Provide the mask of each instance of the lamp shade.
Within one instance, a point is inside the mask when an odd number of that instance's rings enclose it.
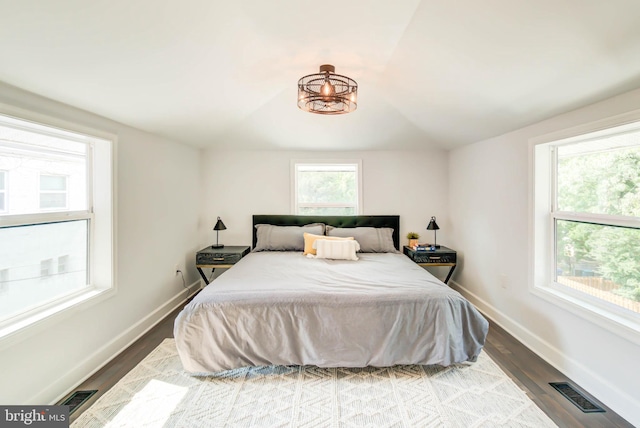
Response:
[[[225,230],[227,229],[220,217],[217,217],[217,221],[213,229],[214,230],[218,231],[221,230]]]
[[[432,216],[428,225],[426,228],[428,230],[438,230],[440,229],[436,222],[436,217],[434,216]]]

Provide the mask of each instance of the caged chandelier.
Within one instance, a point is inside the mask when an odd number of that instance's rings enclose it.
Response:
[[[335,74],[335,66],[326,64],[320,66],[320,72],[302,77],[298,82],[298,107],[303,110],[314,113],[331,115],[348,113],[357,109],[357,83],[352,79],[348,77]]]

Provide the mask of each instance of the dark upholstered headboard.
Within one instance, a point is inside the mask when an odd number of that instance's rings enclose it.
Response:
[[[310,215],[253,215],[253,242],[252,247],[256,246],[257,238],[255,225],[260,224],[267,224],[281,226],[300,226],[312,223],[323,223],[331,226],[344,228],[355,227],[385,227],[393,229],[393,239],[395,248],[400,250],[399,227],[399,215],[390,215],[386,216],[382,215],[360,216],[332,216]]]

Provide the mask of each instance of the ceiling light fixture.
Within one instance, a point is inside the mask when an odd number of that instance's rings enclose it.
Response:
[[[335,74],[335,66],[326,64],[320,66],[320,72],[302,77],[298,83],[298,107],[305,111],[320,114],[342,114],[354,111],[357,107],[357,83],[352,79],[348,77]]]

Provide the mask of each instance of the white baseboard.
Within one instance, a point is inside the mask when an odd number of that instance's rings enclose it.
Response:
[[[621,391],[608,381],[579,362],[563,353],[563,352],[532,332],[522,325],[500,311],[496,308],[455,281],[449,281],[451,285],[471,302],[485,315],[552,366],[576,383],[580,387],[613,410],[632,424],[640,426],[640,415],[638,411],[640,407],[640,401]]]
[[[48,402],[52,405],[58,402],[74,390],[79,385],[99,370],[146,333],[182,304],[200,288],[201,281],[197,280],[188,287],[188,294],[183,290],[157,309],[135,324],[121,334],[76,365],[73,369],[66,373],[29,400],[30,403],[44,403]],[[65,391],[61,395],[59,391]],[[54,401],[50,399],[56,397]]]

